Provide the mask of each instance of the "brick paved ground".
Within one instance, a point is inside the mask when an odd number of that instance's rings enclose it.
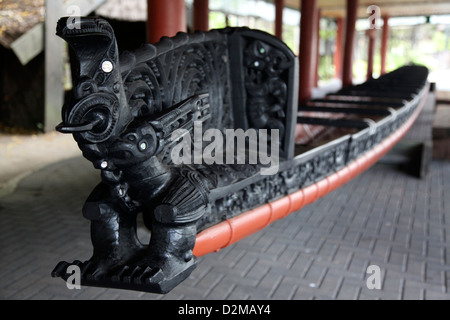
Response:
[[[92,250],[89,232],[89,222],[82,217],[80,211],[87,196],[99,180],[99,173],[84,159],[77,157],[55,163],[33,173],[22,180],[14,192],[0,199],[0,299],[287,299],[450,299],[448,284],[450,276],[450,162],[433,161],[428,178],[420,180],[386,164],[378,164],[346,185],[298,212],[219,252],[200,258],[198,267],[186,281],[165,296],[123,290],[92,288],[69,290],[61,279],[50,278],[50,272],[60,260],[89,259]],[[366,287],[367,267],[375,264],[381,268],[382,290],[370,290]],[[148,241],[148,235],[143,228],[139,228],[139,235],[143,242]],[[24,163],[23,159],[13,163],[17,165]],[[415,127],[420,126],[420,119]]]
[[[256,234],[220,252],[200,258],[199,266],[187,280],[166,296],[127,291],[93,288],[69,291],[62,280],[51,278],[50,272],[59,260],[88,259],[91,252],[88,221],[81,217],[80,209],[86,197],[99,178],[97,174],[83,158],[74,158],[46,167],[23,180],[14,193],[0,200],[0,298],[13,299],[322,299],[450,299],[448,284],[449,277],[450,229],[450,162],[433,162],[429,179],[419,180],[388,166],[379,164],[346,185],[313,204]],[[366,289],[367,267],[374,264],[380,266],[382,273],[382,290]],[[145,232],[139,231],[141,238],[145,240]]]

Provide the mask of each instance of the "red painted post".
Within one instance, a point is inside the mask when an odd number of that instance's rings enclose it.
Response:
[[[374,62],[375,48],[376,37],[377,33],[377,29],[369,29],[365,32],[369,40],[368,49],[368,54],[367,75],[367,80],[373,79]]]
[[[193,6],[194,14],[194,31],[198,30],[201,31],[208,31],[209,29],[209,0],[194,0]]]
[[[336,23],[337,27],[336,40],[336,44],[334,56],[335,73],[335,77],[342,80],[342,49],[344,29],[344,18],[337,18]]]
[[[299,103],[302,104],[311,98],[314,78],[314,69],[316,66],[315,62],[316,54],[315,56],[317,36],[315,37],[316,30],[317,4],[317,0],[302,0],[301,13],[300,47],[299,62],[300,60],[300,72]]]
[[[315,11],[317,15],[316,20],[317,25],[316,32],[316,66],[314,74],[314,86],[317,87],[319,86],[319,70],[321,58],[320,51],[320,30],[321,10],[319,9]]]
[[[390,17],[387,16],[383,17],[384,24],[382,33],[381,52],[381,67],[380,74],[382,75],[386,73],[387,53],[388,41],[390,32],[389,23],[389,18]]]
[[[358,0],[347,0],[347,15],[346,28],[345,41],[343,63],[343,87],[345,87],[353,85],[353,64],[354,44],[356,29],[356,25],[358,4]]]
[[[147,0],[148,6],[147,35],[147,41],[150,43],[155,43],[159,41],[162,36],[174,36],[179,31],[186,32],[187,30],[186,11],[185,0]]]
[[[283,29],[283,16],[284,4],[284,0],[275,0],[275,36],[279,38],[280,39],[282,39]]]

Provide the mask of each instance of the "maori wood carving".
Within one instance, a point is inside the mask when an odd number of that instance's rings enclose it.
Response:
[[[243,77],[240,90],[242,99],[248,102],[247,116],[251,125],[258,129],[282,128],[283,135],[278,143],[286,147],[294,144],[289,139],[288,129],[293,134],[293,122],[286,127],[286,120],[293,101],[288,98],[288,90],[292,92],[289,71],[295,63],[295,57],[282,43],[261,32],[252,32],[247,29],[228,29],[190,35],[180,33],[174,39],[164,38],[155,46],[146,45],[134,52],[119,53],[112,28],[105,20],[84,17],[74,26],[69,27],[65,17],[58,22],[57,34],[68,42],[76,57],[78,67],[74,72],[74,87],[71,101],[62,108],[63,121],[57,128],[60,132],[73,134],[83,154],[101,173],[102,182],[92,191],[83,208],[83,215],[91,221],[91,236],[94,249],[90,260],[81,264],[84,284],[118,287],[164,293],[169,291],[188,276],[197,264],[192,252],[197,232],[215,221],[211,205],[218,193],[213,190],[229,186],[255,175],[258,165],[173,165],[171,153],[177,140],[173,138],[179,128],[192,133],[195,123],[202,123],[203,130],[214,128],[221,131],[235,127],[234,117],[240,112],[241,105],[235,107],[231,94],[232,88],[238,90],[236,83],[231,85],[233,77]],[[150,243],[141,245],[136,235],[136,214],[143,214],[145,224],[151,231]],[[65,270],[68,263],[62,262],[54,269],[53,276],[67,277]],[[230,53],[237,42],[251,52],[243,56]],[[271,102],[260,116],[255,117],[262,99]],[[257,89],[258,85],[266,81],[270,83],[263,91]],[[255,206],[264,199],[254,199],[248,202]],[[229,67],[238,63],[242,65],[235,69]]]
[[[82,18],[69,28],[67,18],[62,18],[57,25],[57,35],[68,42],[76,58],[74,62],[72,98],[62,109],[63,121],[57,128],[61,133],[72,133],[84,155],[101,173],[101,181],[88,198],[82,210],[84,217],[91,221],[92,256],[88,261],[60,262],[51,273],[55,277],[68,278],[67,267],[74,264],[80,267],[83,285],[137,290],[158,293],[167,293],[188,277],[196,267],[197,259],[193,254],[197,233],[249,210],[283,197],[317,182],[344,167],[378,144],[405,122],[414,111],[423,93],[427,70],[423,68],[403,69],[376,82],[338,92],[335,99],[373,90],[387,93],[393,80],[409,82],[410,90],[402,96],[405,100],[396,110],[384,108],[389,116],[375,124],[363,121],[357,124],[364,129],[303,153],[295,150],[294,132],[297,121],[298,66],[296,58],[283,42],[264,32],[242,28],[232,28],[187,34],[181,33],[172,38],[163,38],[155,45],[146,44],[136,51],[119,53],[112,28],[104,19]],[[199,123],[203,132],[213,128],[224,134],[229,129],[279,130],[278,140],[269,142],[266,149],[275,144],[279,149],[279,171],[269,176],[260,174],[261,164],[234,164],[212,163],[175,164],[172,156],[178,141],[193,133]],[[142,214],[145,225],[151,232],[150,243],[142,244],[136,236],[136,217]],[[197,150],[196,141],[191,141],[193,150]],[[204,140],[199,146],[202,151],[205,147]]]

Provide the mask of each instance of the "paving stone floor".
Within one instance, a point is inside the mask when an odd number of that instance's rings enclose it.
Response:
[[[299,211],[255,234],[219,252],[199,258],[199,265],[187,280],[166,295],[160,295],[122,290],[84,287],[80,290],[69,290],[61,279],[51,278],[50,273],[59,261],[88,260],[92,251],[88,221],[81,216],[81,209],[85,199],[99,180],[99,174],[67,140],[53,138],[43,144],[37,139],[19,143],[9,139],[0,140],[0,186],[9,186],[5,196],[0,195],[0,299],[187,299],[191,300],[234,299],[294,300],[305,299],[444,299],[449,300],[450,255],[450,162],[432,161],[427,179],[418,179],[382,161],[344,186]],[[431,126],[433,111],[431,103],[405,138],[428,137]],[[371,265],[379,266],[381,273],[381,289],[368,290],[367,281],[371,274],[366,272]],[[55,148],[62,149],[65,158],[69,151],[78,156],[54,162],[41,169],[43,162],[57,160],[50,152]],[[22,180],[14,178],[10,184],[10,172],[22,172],[26,167],[29,172]],[[148,242],[149,234],[141,226],[137,232],[143,243]],[[38,155],[38,164],[30,169],[30,165]]]
[[[421,180],[405,173],[392,166],[378,164],[346,185],[298,212],[223,250],[200,258],[198,267],[188,279],[167,295],[159,295],[121,290],[84,287],[80,290],[69,290],[61,279],[51,278],[50,272],[59,260],[89,259],[91,252],[89,221],[82,217],[80,210],[87,196],[99,180],[99,174],[80,156],[47,166],[23,179],[13,193],[0,199],[0,299],[253,299],[450,299],[449,284],[450,271],[450,162],[432,162],[429,178]],[[380,290],[369,290],[366,285],[369,265],[380,266],[382,285]],[[139,235],[144,242],[148,236],[140,227]]]

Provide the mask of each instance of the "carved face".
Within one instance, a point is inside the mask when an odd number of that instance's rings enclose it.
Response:
[[[253,41],[249,46],[246,52],[247,54],[245,62],[251,73],[251,76],[253,72],[254,81],[264,81],[266,77],[271,77],[280,75],[283,72],[289,67],[286,56],[277,50],[273,50],[270,46],[262,41]],[[261,79],[256,79],[257,76]]]
[[[142,162],[150,158],[156,153],[158,145],[157,137],[152,126],[144,123],[129,128],[109,147],[108,162],[113,163],[116,167],[121,168],[129,167]]]
[[[62,18],[58,23],[56,34],[68,42],[76,57],[76,67],[72,70],[74,81],[71,101],[63,107],[62,113],[63,121],[57,128],[62,133],[74,133],[74,138],[80,143],[101,143],[119,135],[132,118],[125,100],[121,76],[119,68],[118,51],[113,30],[104,20],[91,18],[81,18],[72,23],[66,18]]]

